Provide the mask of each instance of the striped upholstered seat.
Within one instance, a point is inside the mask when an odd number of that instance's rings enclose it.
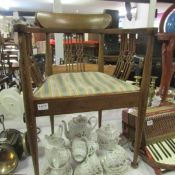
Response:
[[[49,77],[48,78],[42,86],[35,92],[35,96],[38,97],[51,97],[72,96],[91,95],[95,94],[112,93],[128,92],[140,90],[137,86],[134,86],[123,81],[115,78],[103,73],[97,72],[78,72],[76,73],[66,73],[56,74]]]

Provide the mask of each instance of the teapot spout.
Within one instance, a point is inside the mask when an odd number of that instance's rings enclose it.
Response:
[[[67,126],[67,124],[63,119],[62,122],[64,126],[64,131],[65,135],[69,140],[69,132]]]

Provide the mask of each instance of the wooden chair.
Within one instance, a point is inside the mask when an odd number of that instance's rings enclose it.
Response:
[[[143,122],[145,115],[150,77],[153,40],[155,30],[151,28],[139,29],[104,29],[111,23],[111,16],[107,14],[67,14],[45,13],[37,13],[36,18],[39,25],[35,27],[28,27],[21,25],[14,26],[14,30],[18,32],[20,49],[22,86],[24,97],[26,121],[29,145],[34,167],[35,175],[39,175],[38,151],[37,142],[36,118],[40,116],[51,116],[52,119],[54,115],[80,112],[97,111],[101,114],[103,110],[127,107],[138,107],[138,116],[134,154],[132,165],[133,167],[137,167],[137,160],[142,134]],[[103,73],[104,67],[104,59],[103,55],[104,51],[104,34],[131,35],[136,38],[137,35],[143,33],[147,33],[148,39],[144,64],[143,76],[141,88],[128,84],[124,81]],[[51,75],[52,73],[52,61],[49,43],[49,33],[95,33],[99,35],[99,47],[98,72],[84,72],[84,68],[83,63],[77,63],[77,67],[80,72],[77,72],[71,69],[72,63],[68,63],[69,70],[74,71],[74,72],[63,73]],[[43,81],[42,77],[38,77],[39,82],[38,85],[39,87],[37,91],[33,92],[31,83],[32,81],[31,77],[32,71],[38,74],[34,65],[31,61],[32,56],[31,45],[31,33],[46,33],[46,53],[47,57],[46,64],[46,73],[47,77]],[[99,128],[101,124],[101,115],[99,115]],[[34,75],[36,82],[37,84],[37,79]]]

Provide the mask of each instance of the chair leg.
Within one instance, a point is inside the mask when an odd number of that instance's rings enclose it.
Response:
[[[51,115],[50,118],[51,131],[51,135],[54,134],[54,115]]]
[[[139,153],[140,146],[141,144],[143,129],[144,124],[144,120],[146,113],[146,109],[143,104],[143,107],[141,103],[140,106],[138,109],[138,115],[136,125],[135,141],[134,146],[134,155],[133,160],[131,164],[131,165],[133,168],[137,168],[138,167],[138,163],[137,161]]]
[[[37,137],[37,133],[36,120],[35,116],[30,113],[30,117],[28,117],[28,121],[26,117],[27,132],[27,137],[29,145],[29,147],[32,158],[34,169],[34,171],[35,175],[39,175],[39,168],[38,153]],[[26,116],[27,118],[27,113]]]
[[[102,119],[102,110],[98,110],[98,123],[99,129],[101,127]]]

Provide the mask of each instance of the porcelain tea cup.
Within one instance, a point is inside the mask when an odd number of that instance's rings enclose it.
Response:
[[[88,149],[86,140],[84,138],[80,138],[76,137],[72,142],[72,155],[73,159],[77,162],[82,162],[86,157],[88,153]]]

